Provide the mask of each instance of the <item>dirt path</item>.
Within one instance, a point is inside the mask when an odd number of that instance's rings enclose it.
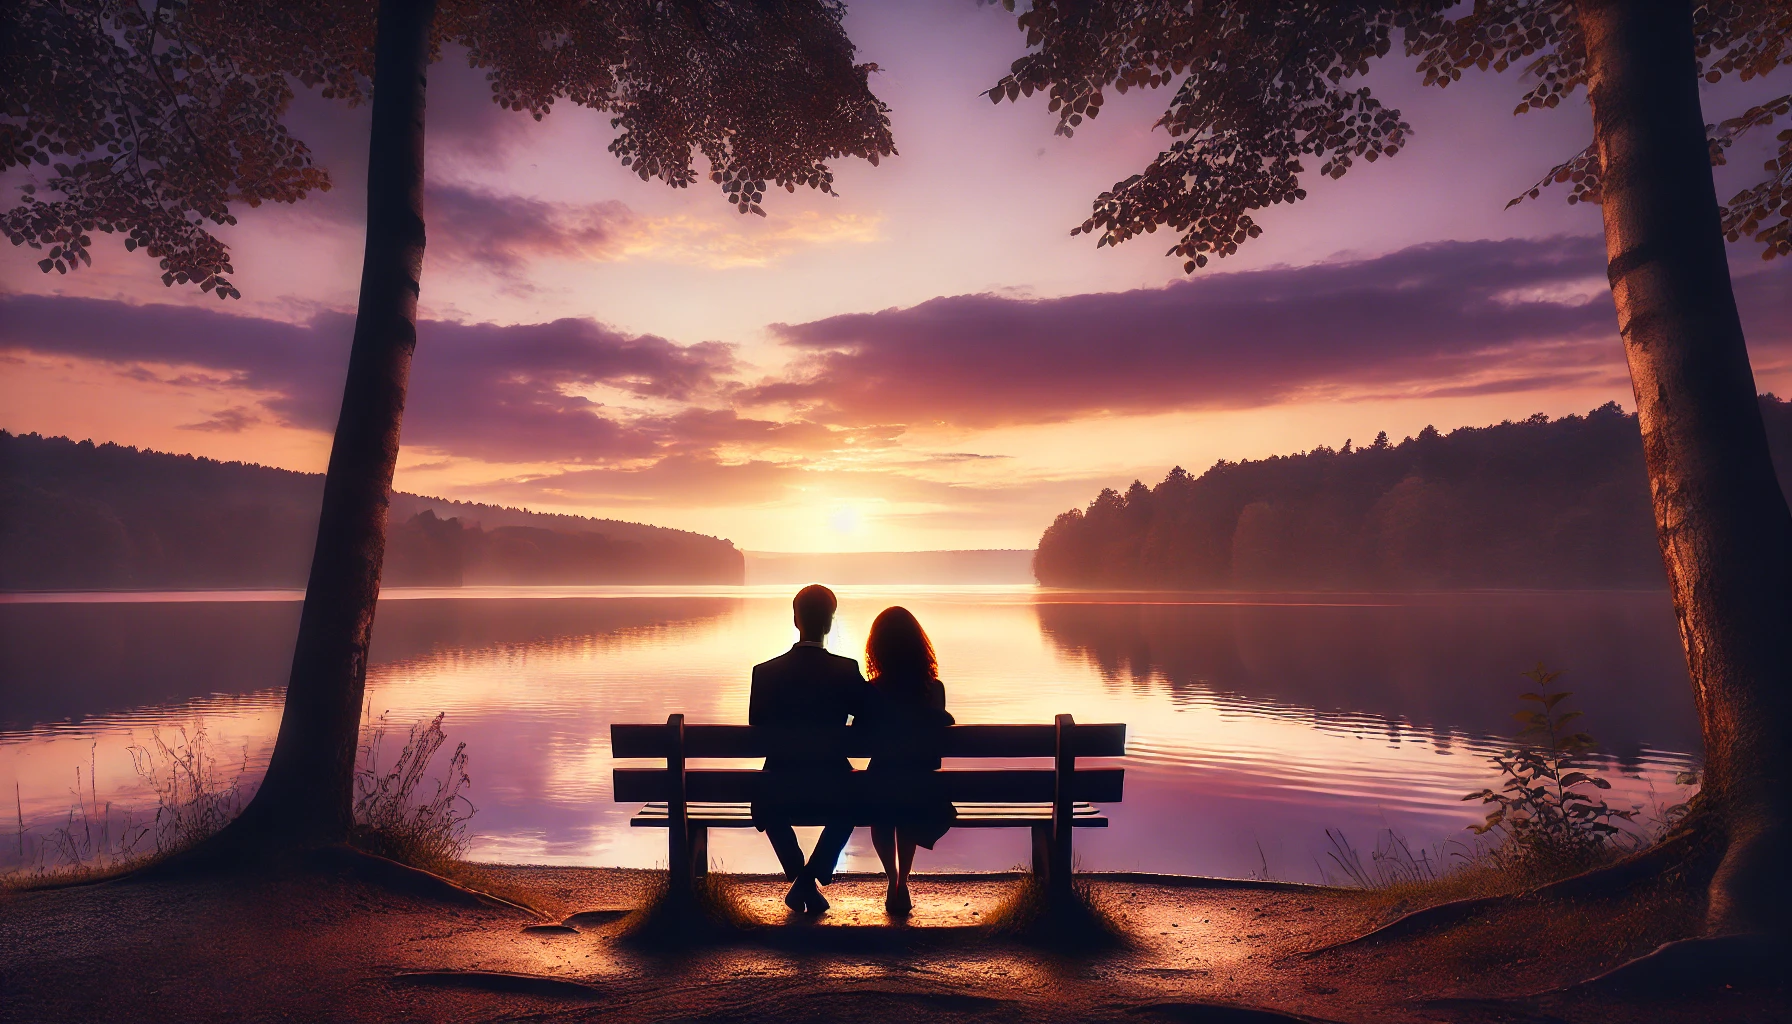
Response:
[[[1786,1021],[1784,995],[1721,993],[1681,1004],[1596,999],[1490,1002],[1487,998],[1540,989],[1589,973],[1633,946],[1648,947],[1648,923],[1626,920],[1623,908],[1581,908],[1573,925],[1628,930],[1623,941],[1526,957],[1501,946],[1517,933],[1548,943],[1549,922],[1494,920],[1453,934],[1306,958],[1300,953],[1366,931],[1388,909],[1361,893],[1335,889],[1202,884],[1185,880],[1107,875],[1094,884],[1099,899],[1122,919],[1134,948],[1104,955],[1063,956],[988,937],[979,925],[1014,884],[1012,876],[916,876],[916,912],[904,928],[886,922],[878,879],[846,877],[827,891],[835,909],[818,921],[790,921],[776,879],[749,876],[734,880],[743,906],[771,927],[746,941],[675,955],[646,955],[615,943],[616,918],[639,901],[647,874],[613,869],[489,868],[492,879],[545,913],[541,921],[508,910],[440,906],[371,886],[313,875],[144,882],[0,896],[0,1020],[11,1021],[499,1021],[1031,1021],[1244,1022],[1277,1018],[1209,1010],[1210,1003],[1257,1007],[1324,1021],[1455,1022]]]

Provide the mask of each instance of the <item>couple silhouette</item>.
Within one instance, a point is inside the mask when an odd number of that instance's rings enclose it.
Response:
[[[818,887],[830,884],[840,855],[856,826],[849,820],[826,824],[811,854],[805,858],[791,822],[841,816],[841,807],[818,797],[855,773],[844,753],[802,749],[800,738],[805,729],[834,734],[850,720],[855,734],[867,738],[872,755],[866,771],[866,803],[846,813],[852,820],[871,821],[872,840],[887,877],[886,909],[898,915],[912,908],[907,882],[917,847],[931,848],[953,825],[954,806],[940,791],[937,774],[945,727],[952,724],[932,645],[917,619],[902,606],[887,607],[873,622],[866,644],[867,681],[855,660],[828,652],[824,646],[837,608],[836,596],[826,586],[803,587],[792,602],[799,639],[790,651],[753,668],[748,724],[795,738],[789,750],[767,756],[763,769],[773,777],[767,791],[779,795],[753,802],[754,826],[765,832],[791,885],[784,901],[794,912],[820,914],[829,908]]]

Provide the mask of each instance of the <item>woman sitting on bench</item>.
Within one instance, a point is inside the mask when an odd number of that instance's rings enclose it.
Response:
[[[896,605],[880,613],[870,629],[866,651],[870,688],[862,712],[855,717],[854,728],[870,733],[872,756],[867,770],[878,798],[871,817],[873,843],[887,876],[886,910],[902,915],[913,907],[906,884],[917,846],[930,848],[950,829],[955,817],[954,804],[941,793],[937,774],[945,729],[955,719],[945,708],[945,690],[938,677],[936,655],[922,627],[909,611]]]

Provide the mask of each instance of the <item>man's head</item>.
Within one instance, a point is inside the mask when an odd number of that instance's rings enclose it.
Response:
[[[837,600],[833,592],[823,585],[815,584],[806,587],[798,592],[793,601],[795,624],[803,640],[819,641],[830,631],[837,606]]]

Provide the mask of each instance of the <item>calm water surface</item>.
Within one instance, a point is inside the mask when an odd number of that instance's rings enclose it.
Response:
[[[1669,603],[1665,593],[1410,595],[1143,595],[1052,592],[1026,587],[843,587],[832,650],[858,656],[871,617],[892,602],[910,607],[934,637],[951,708],[960,722],[1049,722],[1055,713],[1129,724],[1126,801],[1107,808],[1114,827],[1078,833],[1083,867],[1321,879],[1330,827],[1368,848],[1389,827],[1420,847],[1457,839],[1480,814],[1460,797],[1493,781],[1486,758],[1511,730],[1524,669],[1540,661],[1558,669],[1606,753],[1614,806],[1658,807],[1683,796],[1672,776],[1694,762],[1699,736]],[[611,802],[608,724],[618,721],[745,721],[750,665],[782,652],[792,640],[788,586],[733,588],[514,588],[390,591],[380,605],[369,685],[371,710],[402,726],[443,711],[451,740],[467,742],[473,778],[472,856],[492,860],[646,866],[664,862],[664,831],[628,828],[633,806]],[[202,728],[223,775],[260,771],[273,741],[298,612],[297,593],[0,596],[0,788],[17,792],[15,814],[37,835],[67,819],[77,778],[118,812],[155,801],[133,770],[128,747]],[[1022,831],[952,832],[923,863],[928,869],[1009,867],[1029,859]],[[758,833],[725,831],[712,839],[712,856],[727,870],[774,870],[776,861]],[[847,867],[876,867],[865,834],[848,847]]]

